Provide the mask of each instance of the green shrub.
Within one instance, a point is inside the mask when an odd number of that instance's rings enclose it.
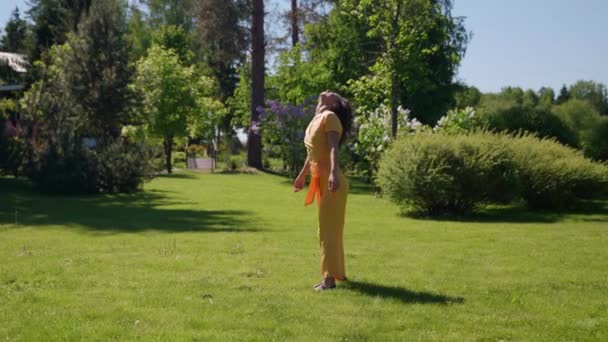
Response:
[[[10,119],[12,114],[16,113],[16,101],[8,99],[2,99],[0,102],[0,173],[8,173],[17,176],[23,171],[23,167],[27,145],[24,138],[24,132],[19,123]]]
[[[29,177],[37,188],[45,192],[65,194],[88,194],[97,192],[97,161],[95,153],[81,144],[76,144],[66,138],[59,146],[53,144],[36,159],[33,167],[30,171]]]
[[[590,130],[588,134],[584,143],[584,147],[585,155],[595,160],[608,161],[608,116],[603,116],[598,121]]]
[[[560,142],[569,146],[578,147],[580,143],[577,132],[572,129],[558,116],[549,111],[538,108],[514,105],[492,110],[485,110],[483,116],[484,124],[491,130],[499,132],[507,132],[511,133],[524,132],[528,132],[536,134],[542,137],[551,137],[555,138]]]
[[[141,143],[134,143],[120,140],[107,144],[97,151],[90,149],[75,141],[65,139],[60,146],[52,145],[37,158],[30,173],[30,177],[35,186],[45,192],[65,194],[86,194],[103,192],[107,193],[126,192],[133,192],[137,190],[145,179],[152,176],[155,170],[152,163],[154,155],[154,149]]]
[[[238,155],[234,156],[230,156],[226,165],[227,170],[232,171],[236,171],[244,167],[244,161],[242,156]]]
[[[145,179],[149,178],[158,170],[153,166],[152,162],[155,152],[160,155],[161,151],[155,151],[153,148],[142,143],[135,143],[119,140],[110,144],[97,154],[98,177],[97,182],[97,188],[99,192],[114,193],[128,193],[137,191],[140,187]]]
[[[383,156],[378,176],[378,184],[391,199],[400,204],[409,206],[416,211],[430,215],[445,214],[466,214],[488,203],[506,203],[521,197],[531,208],[560,209],[571,207],[580,199],[599,198],[608,194],[608,167],[585,158],[580,151],[562,145],[553,140],[526,134],[518,136],[482,132],[458,135],[440,132],[432,134],[421,134],[400,137]]]
[[[400,137],[384,155],[381,162],[377,180],[384,193],[397,203],[411,206],[415,211],[431,215],[444,214],[466,214],[485,204],[497,202],[510,202],[518,193],[518,180],[513,162],[506,147],[491,135],[486,133],[478,133],[467,135],[452,135],[444,133],[420,134]]]
[[[524,135],[517,137],[503,137],[505,143],[510,149],[517,167],[522,186],[521,196],[529,207],[541,209],[566,209],[576,204],[578,199],[590,199],[604,196],[608,191],[608,166],[596,163],[584,157],[582,152],[562,145],[551,139],[543,139],[529,135]]]

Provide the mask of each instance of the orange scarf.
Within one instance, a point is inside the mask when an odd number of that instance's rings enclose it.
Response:
[[[320,207],[320,204],[322,195],[322,191],[320,184],[319,167],[317,163],[311,162],[310,161],[310,165],[312,173],[311,180],[305,201],[305,206],[310,205],[314,200],[315,194],[317,198],[317,206]]]

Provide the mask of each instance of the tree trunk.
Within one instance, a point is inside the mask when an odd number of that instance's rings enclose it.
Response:
[[[255,168],[262,169],[262,161],[261,152],[262,150],[261,137],[258,130],[259,124],[259,115],[257,108],[264,105],[265,52],[264,31],[264,5],[263,0],[253,0],[252,23],[252,80],[251,89],[252,93],[251,112],[251,122],[248,134],[248,165]]]
[[[292,46],[296,46],[299,41],[299,36],[298,15],[298,5],[297,0],[291,0],[291,24],[292,42]]]
[[[392,137],[395,138],[397,134],[398,126],[398,117],[399,95],[399,83],[398,77],[396,71],[393,71],[391,83],[391,129]]]
[[[164,141],[164,145],[166,161],[166,169],[169,175],[170,174],[172,173],[172,141],[173,139],[171,135],[166,135]]]

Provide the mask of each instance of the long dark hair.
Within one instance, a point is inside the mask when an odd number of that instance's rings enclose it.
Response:
[[[345,99],[339,95],[334,93],[338,98],[338,100],[332,110],[338,117],[341,123],[343,129],[342,133],[339,144],[341,145],[345,142],[352,127],[353,115],[351,106],[348,100]]]

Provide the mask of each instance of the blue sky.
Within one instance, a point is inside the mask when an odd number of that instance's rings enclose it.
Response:
[[[498,91],[503,87],[509,85],[536,89],[546,85],[558,90],[562,84],[570,84],[580,79],[594,80],[608,85],[608,20],[604,20],[608,12],[608,0],[455,0],[454,15],[466,16],[466,27],[474,33],[459,71],[458,78],[485,91]],[[17,5],[24,11],[26,0],[0,0],[0,26],[3,27],[13,8]],[[282,2],[287,6],[289,0],[273,0]]]
[[[559,89],[563,83],[570,84],[580,79],[594,80],[608,85],[608,22],[605,17],[608,13],[608,1],[604,0],[455,0],[454,15],[466,16],[466,27],[473,32],[473,38],[468,48],[467,54],[460,68],[459,77],[468,83],[477,86],[483,91],[497,91],[507,85],[517,85],[527,88],[538,89],[544,85]]]

